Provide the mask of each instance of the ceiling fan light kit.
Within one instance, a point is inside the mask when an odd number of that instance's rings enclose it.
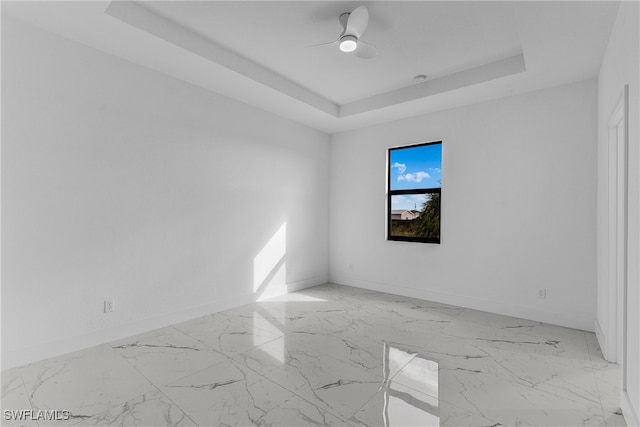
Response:
[[[340,50],[347,53],[352,52],[358,47],[357,40],[356,36],[346,35],[342,37],[341,37],[339,45]]]

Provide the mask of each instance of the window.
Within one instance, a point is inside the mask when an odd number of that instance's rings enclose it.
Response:
[[[442,141],[427,143],[388,149],[388,176],[387,207],[388,211],[387,236],[388,240],[408,241],[430,243],[440,243],[440,222]]]

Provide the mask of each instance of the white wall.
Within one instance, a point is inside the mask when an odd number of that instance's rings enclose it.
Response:
[[[629,425],[640,425],[640,403],[640,318],[639,314],[640,300],[640,175],[640,118],[640,92],[639,75],[640,49],[639,40],[640,4],[636,2],[622,2],[601,67],[598,83],[598,258],[598,321],[605,331],[608,327],[605,305],[608,286],[607,279],[607,261],[606,244],[607,240],[608,172],[608,122],[621,95],[625,84],[629,84],[629,145],[628,256],[628,295],[627,366],[627,393],[623,397],[623,413]]]
[[[265,291],[282,292],[328,281],[328,175],[329,140],[326,135],[243,104],[224,98],[152,71],[2,17],[2,369],[254,300]],[[103,315],[103,299],[115,298],[115,312]],[[279,274],[271,274],[269,262],[278,264]],[[254,292],[266,276],[274,280]]]
[[[583,82],[334,135],[331,142],[330,205],[330,278],[333,282],[417,297],[593,331],[596,303],[595,259],[596,255],[596,81]],[[385,241],[386,151],[388,147],[443,139],[441,245]],[[547,289],[547,299],[538,299],[537,288]]]

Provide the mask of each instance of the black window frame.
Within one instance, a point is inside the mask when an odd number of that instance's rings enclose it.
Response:
[[[442,140],[401,146],[388,148],[387,157],[387,241],[402,241],[424,243],[430,243],[441,244],[441,239],[442,221],[441,212],[442,194],[441,187],[435,188],[421,188],[397,190],[391,190],[391,170],[392,166],[391,157],[393,151],[423,146],[440,144],[442,154]],[[392,215],[392,197],[398,195],[411,195],[413,194],[440,194],[440,204],[438,213],[439,221],[439,228],[438,237],[423,237],[397,236],[391,235]]]

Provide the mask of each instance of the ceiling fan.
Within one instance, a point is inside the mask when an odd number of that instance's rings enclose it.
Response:
[[[342,53],[352,53],[360,58],[367,59],[373,58],[378,54],[378,50],[372,45],[361,40],[362,36],[366,30],[369,22],[369,15],[367,7],[363,5],[350,12],[344,13],[339,17],[340,22],[343,26],[343,30],[338,39],[332,42],[313,45],[308,47],[315,47],[337,45]]]

